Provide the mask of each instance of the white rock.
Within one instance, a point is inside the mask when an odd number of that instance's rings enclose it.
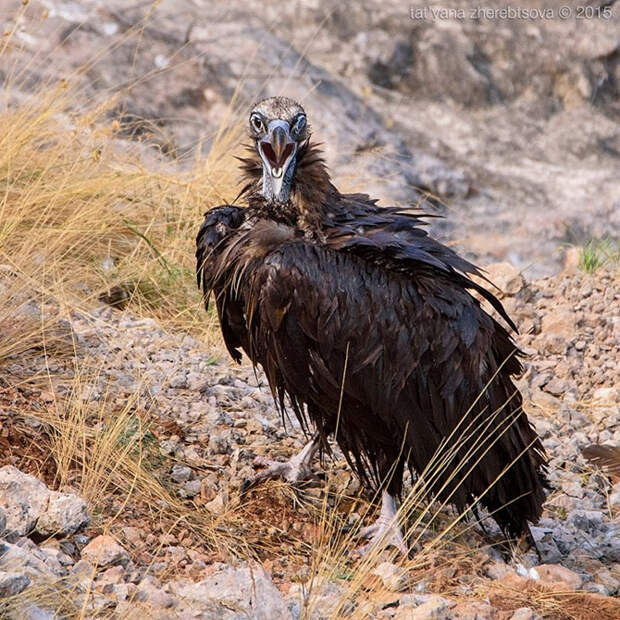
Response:
[[[6,530],[11,533],[23,536],[29,533],[34,529],[39,518],[47,508],[50,492],[44,484],[36,478],[20,471],[11,465],[0,468],[0,506],[6,515]]]
[[[13,596],[21,592],[32,582],[25,573],[0,571],[0,598]]]
[[[620,508],[620,481],[612,487],[612,492],[610,493],[608,501],[611,508]]]
[[[74,494],[52,492],[49,498],[49,502],[46,511],[39,517],[36,527],[36,531],[40,534],[44,536],[73,534],[82,528],[88,525],[90,519],[88,514],[86,502],[81,498]]]
[[[51,491],[38,479],[11,466],[0,467],[0,509],[4,512],[6,519],[5,529],[9,532],[21,536],[27,535],[34,531],[44,536],[72,534],[89,523],[89,518],[85,501],[73,494]],[[0,518],[0,526],[2,526],[2,518]]]
[[[224,512],[225,508],[225,503],[222,494],[218,493],[213,499],[205,504],[205,508],[212,514],[216,516],[220,515]]]
[[[3,509],[1,507],[0,509],[0,537],[2,537],[4,533],[5,532],[7,519]]]
[[[409,585],[409,576],[407,570],[390,562],[383,562],[377,566],[373,572],[373,574],[378,576],[388,590],[395,592],[401,592],[406,590]]]
[[[33,581],[48,580],[54,580],[62,575],[62,568],[56,563],[49,558],[33,544],[33,548],[23,548],[19,545],[6,542],[0,542],[0,571],[23,573]]]
[[[238,609],[240,614],[253,620],[271,620],[275,618],[286,620],[292,617],[282,596],[262,567],[257,565],[244,565],[236,568],[224,565],[215,574],[198,583],[184,582],[176,586],[172,585],[177,595],[197,604],[206,601],[221,603],[230,608]]]

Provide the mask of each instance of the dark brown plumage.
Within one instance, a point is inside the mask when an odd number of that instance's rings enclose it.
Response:
[[[595,465],[607,471],[613,480],[620,480],[620,447],[606,444],[593,444],[582,449],[583,456]]]
[[[352,467],[365,483],[385,487],[393,496],[401,493],[404,467],[421,476],[436,451],[460,445],[448,463],[429,480],[430,493],[464,510],[478,498],[508,535],[521,535],[542,511],[545,457],[541,443],[521,408],[522,399],[511,378],[522,371],[516,347],[506,329],[481,308],[471,291],[479,292],[512,327],[499,301],[469,276],[481,275],[477,268],[426,234],[420,214],[396,208],[380,208],[366,194],[342,195],[331,182],[319,150],[306,139],[299,144],[289,198],[284,203],[264,197],[261,187],[262,162],[256,153],[243,161],[245,183],[240,198],[247,200],[247,207],[221,206],[208,211],[197,237],[197,274],[207,302],[213,292],[226,346],[237,362],[244,350],[253,363],[263,368],[280,409],[288,403],[304,427],[315,425],[324,441],[332,433]]]

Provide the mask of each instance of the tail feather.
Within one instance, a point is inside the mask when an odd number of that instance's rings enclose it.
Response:
[[[620,479],[620,446],[614,446],[606,444],[593,444],[583,449],[582,452],[585,458],[598,467],[603,468],[614,478]]]

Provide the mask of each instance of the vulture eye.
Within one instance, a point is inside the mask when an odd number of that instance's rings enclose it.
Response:
[[[306,126],[306,117],[303,113],[297,117],[294,127],[294,132],[299,134],[300,133],[301,133]]]
[[[264,131],[264,123],[262,119],[257,113],[251,115],[250,119],[250,123],[252,127],[256,132],[260,133]]]

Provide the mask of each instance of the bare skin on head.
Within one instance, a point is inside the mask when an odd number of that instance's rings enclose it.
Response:
[[[308,131],[305,111],[299,104],[290,99],[282,97],[273,97],[259,102],[254,106],[249,118],[250,136],[254,139],[257,151],[261,159],[263,168],[262,183],[262,192],[265,199],[282,203],[289,200],[299,144],[307,139]]]

